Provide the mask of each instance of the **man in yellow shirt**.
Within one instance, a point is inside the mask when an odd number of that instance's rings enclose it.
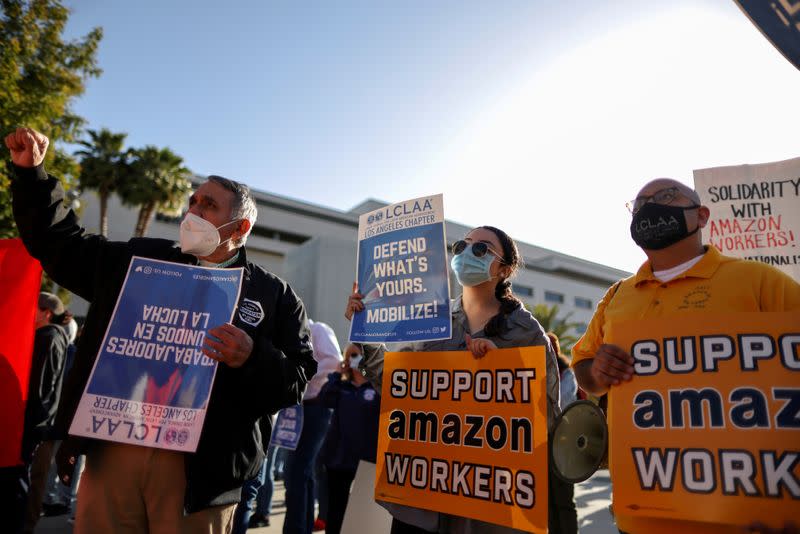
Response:
[[[679,182],[669,179],[659,179],[649,182],[628,206],[632,214],[631,237],[644,251],[648,258],[635,275],[614,285],[599,303],[586,332],[574,347],[572,364],[579,384],[588,393],[598,396],[605,394],[612,387],[634,379],[634,359],[623,348],[606,342],[606,334],[613,322],[635,319],[669,318],[700,313],[767,312],[800,311],[800,284],[775,268],[765,264],[723,256],[715,247],[703,247],[700,230],[709,222],[709,209],[702,205],[696,192]],[[648,533],[700,532],[707,533],[742,532],[741,528],[688,521],[626,516],[617,512],[616,519],[619,531],[631,534]]]

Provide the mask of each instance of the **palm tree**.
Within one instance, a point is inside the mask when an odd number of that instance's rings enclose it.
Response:
[[[100,201],[100,225],[99,230],[101,235],[107,236],[108,225],[107,216],[107,203],[110,196],[118,187],[126,171],[126,154],[122,149],[127,133],[114,133],[103,127],[100,131],[88,130],[90,140],[82,140],[78,143],[85,148],[74,153],[80,157],[80,172],[79,181],[81,189],[96,190]]]
[[[581,323],[571,322],[569,320],[574,313],[570,312],[558,319],[559,309],[558,305],[549,306],[545,304],[536,304],[532,309],[526,305],[529,310],[541,325],[545,332],[553,332],[559,339],[559,343],[564,354],[568,355],[573,345],[577,342],[578,338],[573,335],[567,334]]]
[[[119,192],[124,204],[139,207],[139,212],[134,237],[142,237],[146,234],[150,221],[155,213],[170,216],[179,216],[186,198],[192,188],[190,180],[191,171],[183,165],[183,159],[167,148],[160,148],[150,145],[129,151],[131,159],[129,179],[120,187]]]

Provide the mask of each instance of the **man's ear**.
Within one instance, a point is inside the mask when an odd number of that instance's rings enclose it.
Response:
[[[247,219],[243,219],[236,228],[236,232],[238,233],[236,240],[240,239],[248,233],[251,227],[251,222]]]
[[[698,210],[698,227],[703,228],[706,226],[710,217],[710,209],[705,206],[701,206]]]

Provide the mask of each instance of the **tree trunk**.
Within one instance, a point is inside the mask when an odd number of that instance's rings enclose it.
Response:
[[[137,220],[134,233],[134,237],[143,237],[143,227],[144,213],[146,209],[145,204],[141,205],[137,216]]]
[[[151,202],[143,205],[140,211],[140,219],[138,225],[140,233],[137,234],[137,237],[144,237],[148,229],[150,221],[155,210],[155,204]]]
[[[100,192],[99,196],[100,204],[100,235],[108,238],[107,204],[108,200],[108,193],[104,192]]]

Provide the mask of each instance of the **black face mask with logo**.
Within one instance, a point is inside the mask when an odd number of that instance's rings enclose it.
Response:
[[[641,207],[633,216],[630,228],[631,237],[637,245],[644,249],[651,250],[661,250],[674,244],[697,232],[700,224],[692,231],[688,231],[684,211],[701,207],[697,205],[687,207],[663,205],[650,202]]]

